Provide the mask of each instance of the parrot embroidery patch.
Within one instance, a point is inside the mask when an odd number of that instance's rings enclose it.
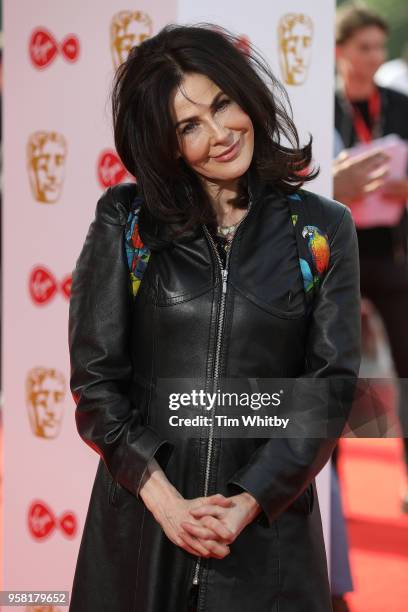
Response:
[[[140,209],[141,197],[135,199],[134,205],[128,216],[125,235],[125,242],[127,259],[130,275],[131,292],[134,298],[137,293],[150,257],[150,250],[142,243],[139,233],[139,225],[138,221]]]
[[[328,235],[315,225],[304,225],[301,230],[296,225],[301,217],[305,222],[304,215],[291,213],[291,219],[294,227],[296,227],[296,234],[299,246],[300,253],[308,256],[307,259],[305,257],[299,257],[300,268],[303,278],[304,289],[307,294],[313,290],[318,288],[323,277],[329,266],[330,258],[330,251]],[[295,207],[302,203],[302,196],[298,193],[288,195],[288,199],[292,201]],[[306,241],[307,252],[302,244],[301,237]]]
[[[321,231],[317,226],[307,225],[302,228],[302,237],[307,240],[308,249],[312,257],[316,273],[314,277],[309,264],[305,259],[300,258],[300,264],[304,282],[305,291],[310,291],[314,286],[318,286],[322,277],[327,270],[329,265],[330,255],[328,236]]]

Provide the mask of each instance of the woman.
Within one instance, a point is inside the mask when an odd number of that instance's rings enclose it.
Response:
[[[112,95],[115,142],[120,157],[138,183],[111,187],[101,198],[73,276],[70,319],[71,388],[77,405],[76,420],[79,435],[101,456],[93,488],[78,559],[71,600],[70,612],[97,610],[145,612],[307,610],[326,612],[331,608],[324,543],[314,478],[330,457],[337,437],[311,436],[312,428],[327,411],[327,404],[312,393],[317,378],[357,378],[360,358],[358,253],[354,226],[347,207],[299,188],[317,174],[306,170],[311,160],[311,143],[301,148],[295,127],[281,100],[285,93],[259,55],[239,52],[230,33],[204,24],[199,26],[168,26],[133,50],[117,72]],[[303,437],[217,437],[207,425],[194,437],[189,433],[169,441],[167,380],[203,380],[207,390],[224,379],[297,378],[299,393],[293,395],[293,409],[301,414]],[[313,277],[306,258],[313,253],[317,271]]]

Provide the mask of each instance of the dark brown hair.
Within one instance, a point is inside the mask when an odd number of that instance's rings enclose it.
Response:
[[[250,170],[254,170],[261,181],[270,182],[284,193],[294,193],[303,183],[317,177],[318,169],[307,171],[312,159],[312,136],[306,146],[300,146],[298,133],[292,118],[292,110],[286,90],[274,76],[268,64],[251,45],[246,50],[237,49],[235,35],[213,24],[203,23],[190,26],[169,24],[157,34],[131,49],[127,59],[116,71],[112,91],[112,104],[115,147],[128,172],[135,176],[143,199],[140,222],[142,240],[152,248],[157,247],[157,233],[153,229],[153,222],[162,221],[172,227],[173,236],[184,234],[201,223],[214,223],[215,211],[200,179],[181,157],[176,157],[178,141],[170,106],[171,97],[187,73],[201,73],[214,82],[248,114],[254,126],[254,152]],[[239,180],[239,193],[232,205],[243,208],[247,205],[247,173]]]
[[[352,3],[343,5],[336,11],[336,44],[343,44],[348,40],[358,31],[366,27],[375,26],[387,34],[389,30],[387,22],[376,12],[361,4],[356,4]]]

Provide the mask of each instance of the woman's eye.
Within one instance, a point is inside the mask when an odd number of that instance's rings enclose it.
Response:
[[[183,135],[189,133],[196,125],[196,123],[189,123],[183,128],[182,133]]]
[[[225,100],[221,100],[217,107],[217,110],[221,108],[225,107],[229,105],[231,101],[228,99],[223,99]]]
[[[191,132],[197,126],[197,122],[189,122],[182,130],[180,134],[185,135]],[[228,99],[224,99],[219,102],[216,108],[218,110],[222,109],[228,106],[231,102],[232,101]]]

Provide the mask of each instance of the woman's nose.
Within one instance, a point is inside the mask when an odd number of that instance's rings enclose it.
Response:
[[[210,141],[213,146],[219,143],[224,144],[232,144],[233,138],[232,134],[229,129],[221,124],[214,120],[211,123],[209,128],[210,132]]]

